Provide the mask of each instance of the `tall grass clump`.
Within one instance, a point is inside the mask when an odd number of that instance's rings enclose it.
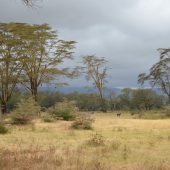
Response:
[[[18,103],[16,108],[13,112],[11,117],[12,121],[12,124],[18,124],[23,125],[31,123],[32,120],[36,117],[37,117],[40,112],[40,107],[31,96],[30,98],[23,100],[22,99],[20,103]]]
[[[91,116],[90,114],[80,114],[75,118],[74,122],[73,122],[71,127],[75,129],[80,129],[91,130],[92,128],[92,124],[94,121],[94,120]]]
[[[4,134],[8,133],[8,129],[2,124],[0,124],[0,134]]]
[[[2,117],[2,113],[0,113],[0,134],[4,134],[8,133],[8,129],[5,127],[4,122],[4,118]]]
[[[101,146],[105,145],[106,140],[105,139],[103,135],[98,133],[95,133],[95,135],[94,133],[88,141],[88,144],[91,146]]]

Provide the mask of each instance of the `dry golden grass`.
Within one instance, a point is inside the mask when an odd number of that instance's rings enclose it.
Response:
[[[133,119],[129,116],[124,116],[120,118],[115,117],[110,113],[106,114],[94,114],[95,121],[93,125],[93,130],[76,130],[70,129],[71,122],[59,121],[52,123],[44,123],[39,120],[35,120],[35,125],[23,126],[9,126],[10,133],[5,135],[0,135],[0,169],[5,170],[62,170],[170,170],[170,119],[158,120],[151,120]],[[104,137],[104,145],[98,146],[88,144],[88,142],[96,132]]]

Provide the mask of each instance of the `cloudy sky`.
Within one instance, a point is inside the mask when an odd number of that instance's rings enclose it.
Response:
[[[53,28],[58,30],[60,38],[68,40],[74,40],[78,42],[75,51],[75,56],[76,60],[71,64],[75,65],[80,61],[83,55],[89,55],[94,54],[98,56],[105,57],[109,62],[109,66],[112,68],[109,72],[109,86],[116,87],[132,87],[137,86],[137,75],[142,72],[147,72],[150,67],[159,59],[159,55],[157,49],[161,47],[167,48],[170,47],[170,0],[42,0],[43,2],[39,3],[39,7],[35,9],[30,9],[24,6],[21,0],[0,0],[0,22],[20,22],[41,24],[46,23],[50,24]],[[86,85],[86,81],[82,78],[73,81],[69,84],[76,86]],[[70,64],[67,61],[66,65]]]

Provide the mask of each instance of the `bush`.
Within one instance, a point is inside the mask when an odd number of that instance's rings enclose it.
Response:
[[[92,123],[94,122],[94,118],[93,120],[89,114],[82,114],[78,116],[77,116],[75,120],[72,124],[72,128],[77,129],[84,129],[88,130],[92,129]]]
[[[54,118],[49,114],[47,114],[47,113],[43,115],[42,118],[44,122],[49,123],[54,122]]]
[[[30,123],[33,119],[34,118],[39,115],[37,114],[40,113],[40,107],[35,101],[32,97],[25,100],[22,100],[17,106],[13,113],[12,114],[11,119],[12,117],[12,123],[15,124],[19,124],[24,125]]]
[[[49,113],[56,119],[62,119],[67,121],[72,120],[74,120],[75,116],[76,118],[76,113],[78,109],[77,108],[74,101],[63,101],[65,102],[61,102],[57,103],[54,107],[48,109]]]
[[[8,133],[8,130],[5,126],[1,125],[0,126],[0,134],[4,134]]]
[[[53,122],[53,119],[51,118],[44,118],[44,120],[43,118],[44,122],[49,123]]]

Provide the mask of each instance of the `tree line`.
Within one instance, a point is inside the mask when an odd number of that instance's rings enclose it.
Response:
[[[126,88],[121,90],[122,91],[118,94],[117,94],[113,92],[112,91],[105,96],[105,109],[109,111],[122,110],[128,110],[135,111],[146,110],[144,111],[155,109],[159,109],[163,108],[166,104],[167,102],[167,98],[163,95],[161,95],[151,89],[134,89]],[[78,107],[80,111],[103,111],[101,107],[101,104],[100,95],[96,93],[89,93],[71,92],[73,93],[65,94],[60,92],[40,91],[37,100],[38,104],[42,107],[42,111],[55,106],[56,103],[60,103],[66,101],[70,102],[74,101],[76,105],[77,109]],[[26,93],[19,90],[15,90],[15,91],[8,103],[8,107],[11,111],[14,110],[16,106],[22,99],[30,97],[30,93],[26,92]]]
[[[121,95],[115,97],[115,94],[110,94],[110,100],[105,94],[105,89],[108,81],[107,80],[108,62],[105,58],[92,55],[84,56],[82,59],[82,65],[78,66],[73,69],[63,67],[63,62],[66,60],[74,60],[74,50],[76,42],[72,40],[67,41],[59,38],[57,31],[52,29],[48,24],[39,25],[35,24],[32,25],[24,23],[0,23],[0,93],[1,109],[2,113],[6,113],[8,111],[7,106],[16,88],[25,87],[32,95],[35,101],[38,101],[38,88],[44,84],[54,84],[57,86],[58,83],[56,79],[59,76],[65,76],[70,78],[74,78],[83,74],[92,84],[98,91],[97,96],[94,101],[97,101],[98,108],[105,113],[109,108],[124,108],[126,107],[131,109],[135,107],[139,109],[143,107],[146,109],[150,109],[153,107],[158,107],[160,104],[162,99],[155,92],[148,89],[139,89],[139,91],[128,89],[124,89]],[[141,84],[148,80],[153,86],[158,86],[167,97],[170,102],[170,66],[169,68],[170,59],[169,55],[170,51],[169,49],[159,49],[160,55],[160,61],[153,65],[148,74],[143,73],[139,75],[138,82]],[[107,104],[112,101],[112,106]],[[140,104],[133,104],[138,101]],[[141,101],[137,100],[139,97]]]

